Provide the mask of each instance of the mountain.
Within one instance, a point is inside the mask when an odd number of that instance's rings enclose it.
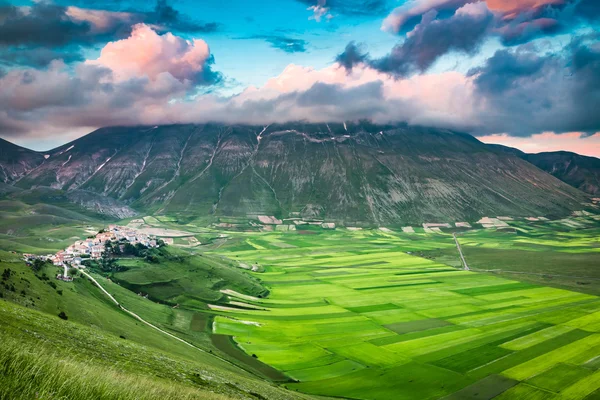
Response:
[[[600,192],[600,158],[580,155],[572,152],[562,151],[535,153],[526,153],[522,151],[511,147],[495,144],[487,145],[499,151],[517,156],[527,161],[564,182],[582,191],[591,195],[598,195]]]
[[[3,139],[0,139],[0,182],[6,183],[13,182],[43,163],[44,159],[43,155],[34,151],[15,145]]]
[[[572,186],[592,195],[600,195],[600,159],[598,158],[579,155],[575,153],[563,151],[547,152],[535,154],[526,154],[525,159],[539,168],[547,172]]]
[[[47,157],[11,174],[9,182],[13,187],[24,190],[47,187],[69,194],[84,193],[108,199],[141,212],[176,215],[184,218],[271,215],[282,217],[316,218],[346,223],[393,224],[471,220],[484,216],[509,215],[520,216],[543,215],[564,215],[590,201],[585,194],[544,172],[518,156],[484,144],[470,135],[446,130],[394,125],[379,126],[363,122],[352,124],[323,124],[291,123],[262,126],[210,124],[104,128],[46,153]]]

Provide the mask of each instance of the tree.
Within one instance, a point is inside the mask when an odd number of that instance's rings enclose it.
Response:
[[[9,267],[8,269],[5,269],[2,274],[2,278],[5,282],[6,281],[10,278],[12,271]]]
[[[68,320],[68,317],[64,311],[61,311],[58,315],[58,317],[64,320]]]
[[[32,265],[32,269],[34,273],[37,273],[43,269],[45,262],[40,259],[35,259]]]

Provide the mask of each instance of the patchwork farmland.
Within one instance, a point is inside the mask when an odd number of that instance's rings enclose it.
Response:
[[[214,309],[213,334],[231,336],[236,344],[249,355],[279,370],[292,380],[286,387],[309,394],[358,399],[595,399],[600,393],[600,298],[593,295],[509,279],[500,276],[463,270],[415,255],[442,252],[446,256],[456,249],[450,234],[412,234],[375,231],[337,231],[310,235],[274,233],[248,234],[231,247],[224,246],[214,252],[242,263],[259,266],[263,272],[248,272],[261,280],[270,291],[268,298],[259,298],[226,291],[231,306]],[[462,246],[468,259],[470,249],[477,247],[476,234],[471,234]],[[526,247],[525,241],[503,239],[517,246]]]

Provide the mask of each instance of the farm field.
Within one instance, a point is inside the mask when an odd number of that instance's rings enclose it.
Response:
[[[213,333],[231,336],[246,353],[283,372],[296,381],[284,385],[290,389],[317,395],[363,399],[474,399],[553,398],[592,399],[600,394],[600,298],[589,294],[538,285],[493,274],[468,271],[418,256],[439,252],[449,260],[453,251],[456,265],[460,265],[451,234],[404,234],[400,232],[370,230],[356,231],[339,230],[312,234],[286,233],[239,234],[233,246],[222,246],[214,251],[238,262],[258,264],[265,272],[252,272],[270,291],[269,297],[264,299],[228,292],[229,307],[214,311]],[[544,234],[519,236],[490,231],[472,231],[460,237],[468,261],[471,249],[488,245],[485,237],[496,235],[505,239],[504,247],[554,246],[561,252],[571,248],[597,255],[597,239],[587,233],[562,233],[556,241],[550,230]],[[489,246],[502,249],[491,241]]]
[[[491,230],[477,230],[461,233],[459,237],[462,249],[470,268],[475,271],[491,273],[509,278],[596,295],[600,295],[600,229],[597,222],[590,218],[572,218],[570,222],[579,224],[579,228],[573,229],[555,221],[543,222],[510,221],[510,225],[515,229],[514,233]],[[421,252],[420,255],[451,265],[460,265],[453,250],[440,248]]]

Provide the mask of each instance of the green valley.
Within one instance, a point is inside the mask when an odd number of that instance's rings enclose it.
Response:
[[[87,272],[118,302],[118,306],[80,272],[72,283],[53,280],[58,268],[48,264],[35,273],[16,253],[2,252],[0,270],[11,270],[0,284],[3,348],[5,379],[1,386],[28,393],[36,387],[71,398],[239,398],[284,398],[322,396],[362,399],[431,399],[594,398],[600,391],[600,288],[600,249],[598,216],[587,212],[560,220],[510,218],[502,228],[328,229],[309,224],[294,230],[259,231],[250,223],[240,230],[241,220],[224,230],[222,223],[206,226],[179,223],[176,218],[146,218],[121,222],[145,231],[172,235],[174,244],[151,250],[153,257],[115,256],[112,269],[103,269],[93,263]],[[33,364],[75,375],[71,391],[48,380],[22,382],[14,368],[33,368]],[[107,367],[116,385],[109,390],[104,380],[89,380]],[[452,233],[456,233],[470,270],[463,268]],[[145,382],[137,386],[127,383],[139,379]],[[82,367],[86,374],[75,374]]]

